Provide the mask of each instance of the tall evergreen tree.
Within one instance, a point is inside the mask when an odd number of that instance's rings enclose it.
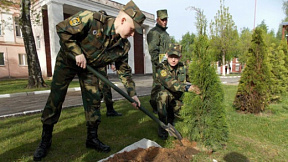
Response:
[[[268,105],[269,99],[269,88],[271,85],[271,69],[267,57],[268,57],[267,48],[264,41],[263,36],[263,30],[257,27],[254,31],[252,38],[251,47],[248,54],[248,61],[244,70],[241,77],[238,87],[237,93],[233,104],[236,109],[239,110],[252,113],[259,113],[265,110]]]
[[[191,140],[196,141],[205,146],[209,149],[216,150],[221,148],[223,144],[227,143],[228,135],[228,129],[226,119],[226,112],[223,106],[223,99],[224,95],[220,80],[217,74],[215,68],[211,65],[212,58],[208,51],[208,38],[204,31],[206,27],[206,19],[202,11],[197,10],[197,20],[198,35],[195,39],[194,46],[194,52],[192,60],[193,60],[189,68],[189,76],[191,83],[198,86],[201,91],[201,95],[197,95],[189,92],[185,93],[183,101],[184,105],[181,110],[180,114],[183,119],[178,125],[184,136],[186,136]]]
[[[284,65],[286,68],[287,70],[288,68],[288,49],[287,42],[284,38],[282,41],[281,39],[281,42],[278,48],[278,50],[282,50],[284,54],[284,63],[285,61]]]
[[[271,87],[269,88],[271,93],[270,101],[279,101],[280,99],[281,94],[283,94],[286,92],[287,88],[287,76],[288,72],[285,66],[285,59],[284,61],[285,56],[283,51],[281,48],[281,44],[277,49],[276,46],[273,42],[270,48],[269,46],[270,50],[269,48],[268,58],[271,65],[271,73],[272,71],[271,80]]]

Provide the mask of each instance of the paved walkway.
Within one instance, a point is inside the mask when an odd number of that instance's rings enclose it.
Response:
[[[40,112],[42,111],[46,103],[50,90],[41,91],[18,93],[12,94],[0,95],[0,118],[15,116]],[[152,75],[133,75],[133,79],[136,85],[136,91],[138,96],[150,95],[152,84]],[[79,106],[83,105],[82,101],[81,92],[80,88],[69,88],[68,92],[66,96],[65,101],[63,104],[63,108]],[[125,88],[116,75],[109,76],[109,80],[118,86],[118,87],[126,92]],[[112,89],[113,100],[119,100],[125,98]]]
[[[45,106],[50,90],[46,90],[44,91],[39,91],[19,93],[0,95],[0,118],[10,117],[41,112]],[[152,75],[133,75],[133,79],[136,85],[136,91],[138,96],[143,96],[150,95],[152,84]],[[83,105],[82,100],[80,87],[77,88],[69,88],[66,97],[65,101],[63,104],[63,108],[74,107]],[[109,75],[109,80],[118,86],[118,87],[126,92],[125,88],[116,75]],[[225,79],[228,78],[236,78],[236,80],[232,81],[232,84],[238,84],[239,76],[230,76],[226,77],[221,76],[220,78],[223,84],[228,84]],[[125,98],[119,94],[114,90],[112,88],[112,95],[114,101]],[[230,83],[231,85],[231,80]]]

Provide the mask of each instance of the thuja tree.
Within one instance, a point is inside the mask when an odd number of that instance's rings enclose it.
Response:
[[[276,48],[276,46],[273,42],[269,48],[268,58],[271,65],[271,73],[272,71],[271,80],[271,87],[269,88],[271,93],[270,100],[271,101],[279,101],[280,99],[281,94],[282,94],[286,93],[287,87],[287,76],[288,72],[285,66],[285,55],[283,50],[282,49],[283,43],[280,44],[278,48]],[[286,44],[286,42],[284,46],[288,46]]]
[[[204,31],[205,27],[205,19],[203,12],[198,11],[197,18],[198,25],[203,24],[198,27],[198,35],[195,39],[194,46],[195,53],[194,51],[192,61],[189,68],[189,76],[190,80],[193,85],[197,85],[201,89],[201,94],[197,95],[189,92],[185,93],[183,100],[184,104],[180,112],[181,117],[183,120],[179,122],[177,126],[181,131],[189,140],[196,141],[205,146],[209,149],[216,150],[222,148],[223,144],[225,144],[228,138],[228,130],[226,120],[226,114],[225,110],[223,106],[223,98],[224,94],[222,89],[220,80],[216,73],[216,71],[211,63],[211,55],[208,54],[208,39]]]
[[[284,65],[286,68],[287,70],[288,68],[288,52],[287,43],[285,39],[283,39],[280,43],[279,48],[278,46],[278,50],[282,50],[284,55],[284,63],[285,61]]]
[[[241,76],[239,83],[238,88],[235,99],[233,104],[237,111],[238,110],[253,113],[259,113],[265,110],[268,105],[270,93],[269,92],[269,88],[271,85],[271,71],[269,63],[267,57],[268,53],[267,52],[267,48],[263,39],[263,30],[257,27],[254,31],[252,36],[251,47],[248,53],[248,60],[245,68]]]

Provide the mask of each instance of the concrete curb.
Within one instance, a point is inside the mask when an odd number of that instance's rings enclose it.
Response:
[[[220,78],[240,78],[242,76],[220,76]]]
[[[17,97],[22,96],[29,96],[33,95],[42,94],[50,93],[50,90],[42,90],[44,91],[40,91],[24,92],[16,93],[8,94],[4,94],[0,95],[0,98]],[[75,91],[79,91],[81,90],[80,87],[76,87],[74,88],[68,88],[68,92],[71,91],[69,92]]]

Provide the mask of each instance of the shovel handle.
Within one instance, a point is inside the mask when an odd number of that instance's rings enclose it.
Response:
[[[142,106],[141,105],[139,106],[137,102],[131,97],[118,87],[116,86],[110,81],[105,77],[98,72],[89,65],[87,65],[87,70],[91,72],[98,78],[111,87],[121,95],[127,99],[130,103],[136,103],[137,107],[143,112],[156,122],[163,128],[164,128],[167,126],[162,122],[156,117],[146,109]],[[68,52],[68,56],[72,59],[75,60],[75,56],[73,54],[69,53]]]

